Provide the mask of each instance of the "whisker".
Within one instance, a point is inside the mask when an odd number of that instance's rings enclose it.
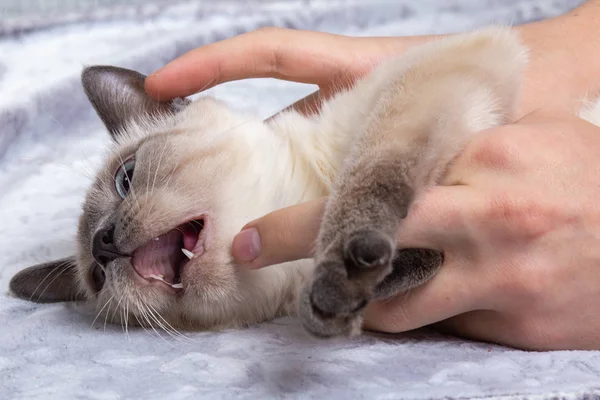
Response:
[[[93,327],[94,324],[102,312],[111,301],[113,300],[114,296],[113,294],[105,303],[102,307],[98,312],[96,316],[92,322],[90,326],[90,328]]]
[[[117,311],[118,309],[120,312],[120,305],[125,295],[124,293],[120,298],[115,308],[112,315],[111,316],[111,322],[114,321],[115,314]],[[123,325],[121,320],[121,326],[123,329]]]
[[[173,168],[169,174],[168,173],[167,179],[164,185],[164,186],[168,186],[171,182],[172,179],[175,174],[175,172],[179,167],[180,165],[178,161],[173,167]]]
[[[143,330],[149,334],[151,334],[150,333],[146,327],[145,328],[144,324],[138,317],[134,312],[133,314],[132,314],[137,321],[140,326]]]
[[[149,325],[151,329],[155,332],[156,335],[162,339],[165,343],[169,343],[168,342],[154,327],[148,316],[148,314],[147,309],[144,309],[143,304],[139,303],[138,308],[140,311],[142,316],[146,321]]]
[[[108,315],[109,314],[113,304],[113,303],[111,300],[109,307],[106,312],[105,314],[105,318],[103,331],[106,332],[106,327],[107,323]],[[112,298],[111,299],[112,301]]]
[[[192,339],[188,337],[179,331],[170,324],[153,306],[149,305],[149,306],[154,312],[166,325],[171,331],[174,334],[181,338],[192,341],[190,340]]]
[[[221,74],[219,69],[214,77],[203,86],[198,92],[201,92],[205,90],[214,83],[218,84]]]
[[[166,149],[167,147],[167,141],[165,140],[162,147],[161,154],[160,154],[158,163],[156,165],[154,176],[152,184],[152,188],[146,193],[152,194],[155,188],[156,181],[158,174],[158,172],[161,166],[163,157]],[[155,206],[153,203],[148,209],[144,218],[145,219],[147,219],[151,214],[154,210]],[[149,179],[150,175],[148,172],[147,177],[148,181],[147,186],[149,189]],[[150,166],[149,169],[150,171]]]
[[[190,224],[194,230],[196,234],[198,234],[203,230],[204,226],[204,225],[203,221],[199,221],[193,220],[189,222],[191,223]],[[197,229],[198,228],[200,229]]]
[[[69,135],[69,133],[65,127],[54,117],[48,112],[44,113],[67,135]],[[83,154],[84,159],[89,163],[89,158],[86,153],[82,145],[82,141],[78,138],[78,143],[81,150]],[[87,178],[91,178],[89,177],[94,176],[94,171],[86,171],[89,173],[91,172],[91,176],[87,176]]]
[[[88,180],[89,180],[93,179],[94,175],[94,174],[89,171],[80,171],[74,168],[68,166],[64,164],[56,163],[55,166],[75,173],[80,175]]]
[[[74,265],[74,260],[67,260],[57,266],[51,270],[38,284],[30,296],[29,300],[32,301],[33,297],[41,286],[50,276],[54,275],[52,279],[46,285],[38,297],[38,301],[41,297],[53,282],[61,275],[67,270]]]
[[[130,182],[130,191],[134,201],[136,201],[138,207],[139,207],[139,203],[135,194],[133,186],[133,182]],[[114,153],[118,155],[119,160],[121,169],[122,168],[124,168],[124,161],[120,153],[116,152]],[[127,194],[124,198],[129,207],[133,207],[132,206],[128,199],[128,195]],[[116,184],[116,175],[112,177],[113,184]]]
[[[126,301],[125,303],[124,312],[125,316],[124,320],[125,324],[125,333],[127,337],[128,341],[130,341],[130,339],[128,331],[128,327],[129,311],[129,301]]]
[[[158,319],[153,311],[149,308],[147,309],[148,313],[152,318],[158,326],[161,329],[166,333],[173,339],[175,340],[179,339],[175,334],[165,327],[165,325]]]
[[[163,146],[160,157],[155,170],[152,186],[150,192],[154,192],[153,191],[155,187],[158,172],[160,168],[165,151],[167,147],[167,141],[165,141],[163,145]]]

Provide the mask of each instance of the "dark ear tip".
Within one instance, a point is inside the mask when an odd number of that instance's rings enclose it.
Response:
[[[13,276],[9,283],[9,289],[12,294],[19,298],[38,303],[47,303],[85,300],[84,294],[80,291],[75,274],[75,265],[73,257],[68,257],[28,267],[20,271]]]
[[[12,277],[9,283],[9,290],[15,295],[19,298],[24,299],[28,299],[29,297],[27,294],[25,289],[26,285],[26,279],[28,272],[32,267],[30,267],[18,272]]]
[[[116,74],[131,75],[144,77],[146,76],[136,71],[120,67],[109,65],[93,65],[87,66],[82,70],[82,75],[101,74]]]
[[[145,81],[146,76],[136,71],[119,67],[107,65],[91,65],[93,66],[88,66],[83,69],[81,75],[81,80],[83,85],[86,89],[107,79],[115,80],[124,84],[128,83],[138,86]]]
[[[81,74],[81,81],[84,92],[114,140],[127,126],[129,122],[142,120],[146,118],[153,118],[163,116],[170,116],[182,110],[189,102],[184,99],[165,101],[159,101],[154,99],[147,94],[144,87],[146,76],[135,71],[119,67],[104,65],[92,65],[84,68]]]

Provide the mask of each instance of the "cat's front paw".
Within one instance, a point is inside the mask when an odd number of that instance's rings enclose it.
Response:
[[[340,240],[329,246],[325,254],[317,254],[317,263],[312,283],[305,288],[301,296],[299,313],[303,325],[308,332],[318,337],[351,336],[359,333],[362,325],[362,312],[372,297],[377,286],[391,271],[391,264],[395,249],[392,238],[380,231],[367,229],[356,231],[346,236],[345,240]]]
[[[326,338],[341,336],[354,336],[360,333],[362,322],[361,312],[368,302],[367,298],[360,300],[352,301],[342,285],[335,284],[336,280],[325,279],[321,278],[316,280],[304,289],[301,295],[299,313],[301,322],[307,332],[317,337]]]

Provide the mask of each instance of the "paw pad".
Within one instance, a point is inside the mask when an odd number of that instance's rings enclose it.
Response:
[[[388,237],[380,231],[367,230],[369,231],[361,231],[354,234],[347,243],[345,247],[345,264],[349,267],[353,267],[361,269],[370,269],[390,263],[394,250],[393,246]]]

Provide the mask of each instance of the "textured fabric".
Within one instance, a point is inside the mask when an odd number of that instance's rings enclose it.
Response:
[[[107,144],[107,136],[80,89],[78,78],[82,65],[100,63],[129,67],[148,73],[188,49],[264,25],[275,25],[360,35],[395,35],[458,31],[494,22],[518,23],[555,15],[575,6],[579,1],[523,0],[455,0],[222,2],[214,1],[166,6],[167,2],[145,2],[146,18],[137,17],[128,7],[92,9],[79,7],[66,26],[64,17],[50,13],[46,19],[37,8],[14,12],[0,22],[3,38],[0,42],[0,289],[0,399],[93,399],[304,398],[393,398],[416,399],[464,398],[600,398],[600,352],[560,352],[534,353],[454,339],[423,332],[394,336],[368,336],[355,340],[317,341],[306,336],[295,320],[286,318],[245,329],[214,333],[188,333],[184,339],[137,329],[123,329],[92,320],[68,304],[39,305],[11,298],[6,291],[9,279],[19,268],[69,254],[84,192]],[[267,116],[315,88],[310,87],[263,79],[226,84],[209,91],[237,108]]]

